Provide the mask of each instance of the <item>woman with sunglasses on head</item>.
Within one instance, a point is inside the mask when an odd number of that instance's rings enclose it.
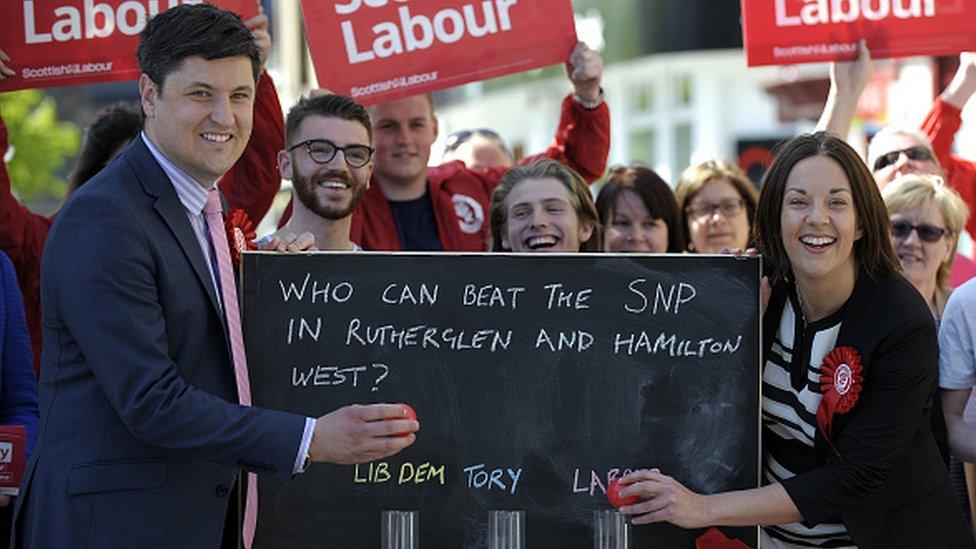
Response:
[[[491,219],[492,251],[551,253],[599,252],[601,248],[601,230],[598,215],[590,192],[583,178],[570,168],[557,161],[543,158],[530,164],[513,168],[502,177],[492,195],[490,210]]]
[[[881,190],[898,178],[910,174],[927,174],[943,176],[944,172],[935,154],[927,137],[920,131],[913,128],[891,125],[880,130],[871,140],[868,150],[868,165],[871,169],[878,186]]]
[[[952,491],[928,421],[939,361],[933,320],[920,296],[902,276],[887,231],[887,213],[872,176],[855,151],[839,139],[823,132],[796,137],[781,148],[766,176],[757,210],[757,242],[775,272],[773,292],[764,313],[762,430],[763,448],[762,487],[709,495],[698,494],[658,470],[642,470],[624,477],[621,497],[639,496],[640,502],[619,509],[637,524],[665,521],[684,527],[763,525],[762,547],[859,547],[863,549],[898,547],[976,547]]]
[[[510,167],[514,165],[514,156],[501,137],[495,131],[485,128],[480,128],[469,130],[461,130],[453,132],[446,137],[444,154],[441,161],[446,162],[458,160],[464,162],[468,168],[480,170],[495,167]]]
[[[640,166],[624,166],[613,169],[601,189],[596,201],[596,207],[605,230],[604,237],[604,252],[616,252],[680,253],[685,250],[684,232],[676,199],[668,184],[651,169]]]
[[[681,214],[681,221],[687,232],[688,250],[695,253],[718,253],[748,249],[752,236],[752,221],[755,215],[758,193],[746,174],[737,165],[725,160],[709,160],[684,170],[679,180],[675,194]]]

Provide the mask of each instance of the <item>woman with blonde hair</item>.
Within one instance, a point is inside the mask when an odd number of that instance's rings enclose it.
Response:
[[[684,171],[679,179],[675,194],[681,214],[681,221],[686,230],[689,251],[700,253],[721,253],[725,250],[745,250],[752,239],[752,225],[758,201],[758,191],[746,174],[736,165],[726,160],[714,159],[690,167]]]
[[[892,244],[900,260],[904,275],[923,296],[936,320],[940,319],[951,291],[950,274],[958,237],[966,222],[968,215],[968,208],[956,191],[947,186],[940,177],[921,174],[909,174],[896,179],[881,191],[889,214]]]

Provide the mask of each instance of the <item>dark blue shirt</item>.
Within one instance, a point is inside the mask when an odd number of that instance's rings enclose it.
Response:
[[[435,217],[429,194],[425,193],[424,195],[416,199],[404,201],[396,201],[388,200],[396,226],[402,251],[443,251],[443,246],[440,240]]]

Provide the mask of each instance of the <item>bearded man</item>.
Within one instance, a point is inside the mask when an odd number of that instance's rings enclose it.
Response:
[[[282,250],[298,250],[312,247],[322,250],[348,251],[361,249],[350,238],[351,216],[368,188],[373,167],[372,130],[368,113],[365,108],[346,96],[329,94],[301,99],[288,113],[285,126],[285,149],[279,152],[278,159],[281,177],[292,181],[294,210],[290,219],[273,237],[278,240],[270,246]]]

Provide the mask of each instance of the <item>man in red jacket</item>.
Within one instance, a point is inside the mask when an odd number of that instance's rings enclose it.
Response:
[[[437,138],[438,126],[430,96],[420,95],[378,105],[371,108],[375,152],[372,182],[352,220],[352,240],[367,250],[485,251],[489,234],[487,214],[491,193],[506,168],[470,169],[458,160],[435,167],[427,167],[432,145]],[[540,155],[562,161],[576,170],[589,182],[601,176],[605,170],[610,142],[609,110],[604,102],[600,85],[603,69],[601,55],[579,42],[572,53],[566,67],[575,91],[563,101],[559,128],[553,144]],[[521,160],[527,163],[535,158],[531,157]]]

